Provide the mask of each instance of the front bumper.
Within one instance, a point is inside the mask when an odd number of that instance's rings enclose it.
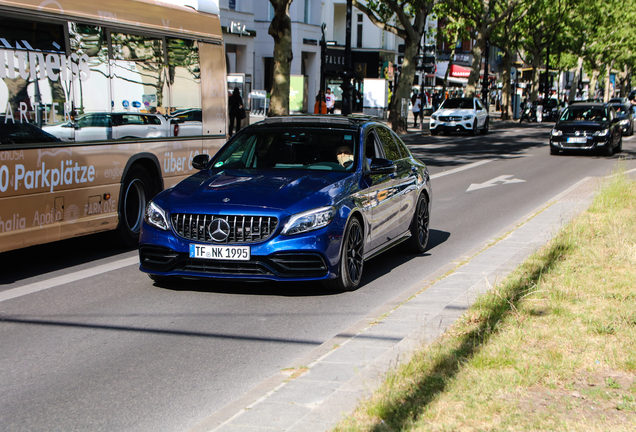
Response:
[[[468,131],[473,131],[473,120],[451,121],[447,121],[433,120],[431,119],[429,124],[430,126],[430,130],[447,132]]]
[[[178,236],[172,231],[162,231],[144,223],[140,239],[139,255],[141,271],[160,276],[175,276],[197,278],[212,278],[242,280],[300,281],[332,279],[337,275],[340,249],[343,231],[336,221],[324,228],[306,233],[292,236],[275,235],[266,241],[250,245],[250,261],[218,260],[190,258],[189,247],[191,243],[198,244],[198,242],[184,239]]]
[[[570,150],[591,151],[604,149],[611,144],[611,135],[601,137],[587,136],[585,142],[576,143],[568,142],[568,139],[573,137],[563,136],[553,136],[550,140],[550,146],[556,150]]]

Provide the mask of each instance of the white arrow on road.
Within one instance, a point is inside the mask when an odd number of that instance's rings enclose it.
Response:
[[[468,188],[466,192],[470,192],[471,191],[485,188],[495,186],[499,183],[504,184],[518,183],[525,182],[525,180],[514,178],[510,178],[514,175],[503,175],[483,183],[479,184],[471,184],[469,188]]]

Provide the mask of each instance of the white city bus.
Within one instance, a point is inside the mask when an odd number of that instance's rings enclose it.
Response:
[[[226,140],[227,99],[225,58],[218,8],[212,0],[193,1],[193,7],[148,0],[112,0],[97,2],[74,0],[0,0],[0,252],[107,230],[115,230],[128,245],[135,246],[147,202],[153,195],[185,178],[193,172],[190,160],[200,153],[214,154]]]

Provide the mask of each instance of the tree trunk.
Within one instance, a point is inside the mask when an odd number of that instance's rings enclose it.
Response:
[[[577,65],[575,72],[574,78],[571,84],[570,91],[568,99],[568,103],[575,102],[578,89],[578,84],[581,77],[581,70],[583,63],[583,57],[579,57]]]
[[[501,120],[509,120],[513,118],[513,112],[511,100],[511,74],[512,60],[509,50],[504,51],[503,60],[502,94],[501,109]]]
[[[598,67],[594,67],[590,81],[589,87],[588,98],[591,99],[596,99],[596,89],[600,72],[597,68]]]
[[[289,6],[293,0],[269,0],[274,7],[275,15],[269,27],[268,34],[272,36],[275,43],[274,48],[273,83],[270,98],[269,116],[289,114],[290,76],[290,72],[293,56],[292,47],[291,20],[289,14]]]
[[[417,53],[418,41],[413,41],[408,37],[404,40],[405,44],[405,50],[402,68],[397,84],[393,91],[389,119],[392,129],[398,134],[407,132],[406,126],[408,119],[408,108],[406,117],[402,119],[401,110],[402,99],[406,99],[408,107],[408,100],[410,100],[412,86],[413,84],[416,64],[413,60]]]
[[[441,96],[443,102],[446,92],[448,77],[450,73],[451,68],[454,62],[454,60],[459,30],[457,30],[453,39],[452,45],[453,47],[451,51],[449,59],[448,64],[443,83],[443,86]]]
[[[530,101],[535,102],[538,98],[540,82],[540,68],[542,60],[541,57],[541,51],[536,51],[532,53],[532,77],[531,88]]]
[[[476,93],[477,84],[479,80],[481,69],[481,64],[482,48],[485,48],[485,36],[483,32],[479,31],[476,36],[475,43],[472,48],[473,59],[472,63],[471,70],[465,90],[465,97],[475,97]]]
[[[613,61],[608,65],[606,66],[605,81],[604,99],[603,100],[606,104],[613,97],[613,93],[611,87],[610,77],[611,69],[613,65]]]

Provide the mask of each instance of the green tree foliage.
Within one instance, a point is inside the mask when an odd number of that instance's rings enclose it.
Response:
[[[352,4],[366,15],[378,27],[395,35],[404,40],[405,50],[402,68],[397,85],[393,90],[390,107],[390,120],[392,129],[400,134],[406,131],[406,119],[402,118],[400,106],[402,100],[409,100],[416,70],[415,57],[419,52],[419,48],[425,29],[425,23],[435,4],[438,0],[410,0],[406,1],[390,0],[368,0],[364,3],[357,0],[352,0]]]

